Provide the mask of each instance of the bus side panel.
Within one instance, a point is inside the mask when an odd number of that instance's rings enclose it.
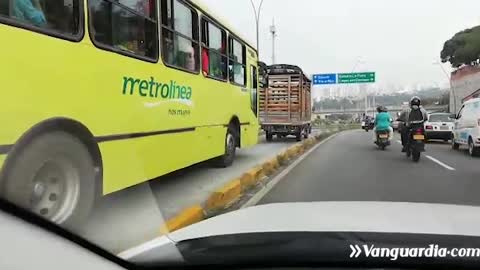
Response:
[[[249,123],[251,124],[242,126],[241,133],[242,133],[241,140],[241,147],[244,148],[253,146],[257,144],[258,142],[259,132],[259,128],[258,124],[254,123]]]
[[[0,136],[0,145],[13,145],[25,132],[44,120],[60,117],[74,120],[84,125],[98,138],[110,138],[100,144],[104,168],[105,193],[112,192],[164,174],[223,154],[227,124],[233,116],[238,116],[241,123],[254,123],[256,118],[250,108],[250,91],[246,88],[205,78],[201,75],[193,74],[166,67],[161,63],[150,63],[97,48],[92,45],[87,34],[82,42],[76,43],[0,24],[0,37],[8,37],[9,41],[3,43],[0,52],[2,81],[1,90],[0,122],[3,126]],[[162,88],[167,97],[167,85],[191,88],[191,98],[178,98],[178,87],[175,98],[162,97]],[[242,132],[242,145],[247,146],[254,142],[254,130]],[[138,135],[164,131],[171,131],[162,135],[149,135],[142,137]],[[193,132],[174,132],[186,128],[196,128]]]
[[[247,47],[247,53],[246,72],[248,95],[247,99],[243,105],[242,103],[243,110],[240,110],[245,113],[245,121],[242,122],[248,122],[249,124],[242,127],[242,133],[243,133],[241,145],[243,147],[249,147],[258,144],[259,130],[260,128],[258,119],[253,110],[252,105],[252,101],[254,93],[254,85],[252,73],[252,66],[257,68],[257,99],[256,97],[257,105],[257,109],[259,102],[258,95],[259,91],[258,76],[258,61],[256,53],[252,49]],[[244,109],[248,107],[248,110]]]
[[[223,141],[225,128],[221,127],[205,127],[203,128],[197,128],[195,131],[126,140],[116,141],[101,143],[100,147],[104,163],[104,174],[103,193],[108,194],[143,182],[148,180],[152,180],[160,176],[211,158],[213,156],[218,156],[223,154],[224,150],[223,146],[217,142]]]
[[[0,155],[0,169],[2,169],[3,165],[4,164],[7,157],[7,155]],[[0,172],[1,174],[1,170]]]

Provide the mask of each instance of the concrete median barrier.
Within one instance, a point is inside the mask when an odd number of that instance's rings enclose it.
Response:
[[[289,160],[288,151],[285,151],[277,155],[277,158],[280,165],[285,165],[288,161]]]
[[[212,211],[222,209],[235,201],[240,197],[242,190],[241,183],[241,179],[235,179],[219,189],[213,192],[205,204],[205,211]]]
[[[263,172],[263,168],[261,167],[256,167],[243,174],[240,178],[240,185],[241,183],[242,192],[247,190],[258,183],[265,176]]]
[[[199,205],[195,205],[182,211],[175,217],[166,222],[160,229],[161,234],[165,234],[198,222],[205,218],[204,209]]]
[[[266,175],[270,175],[275,172],[275,171],[279,166],[279,162],[277,157],[276,157],[272,159],[267,161],[262,165],[263,173]]]

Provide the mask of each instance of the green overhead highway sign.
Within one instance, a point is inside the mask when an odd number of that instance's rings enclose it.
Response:
[[[362,73],[339,73],[338,76],[338,83],[341,84],[345,84],[364,83],[375,83],[376,79],[376,75],[375,72],[364,72]]]

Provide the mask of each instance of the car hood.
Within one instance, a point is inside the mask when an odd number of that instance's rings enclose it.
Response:
[[[182,263],[184,258],[176,246],[183,241],[226,235],[233,235],[257,233],[288,232],[345,232],[415,234],[444,235],[472,236],[476,237],[480,236],[480,222],[479,207],[455,205],[419,203],[385,202],[312,202],[308,203],[290,203],[272,204],[250,207],[211,218],[163,236],[119,254],[121,258],[136,263],[161,264]]]

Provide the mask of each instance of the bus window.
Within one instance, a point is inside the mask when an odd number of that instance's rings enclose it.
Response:
[[[61,34],[72,35],[77,35],[80,31],[80,5],[79,0],[67,0],[63,1],[47,0],[9,0],[11,1],[2,0],[0,6],[0,16],[9,18],[16,22]]]
[[[258,92],[258,78],[257,69],[256,67],[252,65],[251,68],[251,74],[250,79],[252,87],[251,94],[251,108],[255,115],[256,117],[257,115],[258,110],[257,108],[258,100],[257,102]]]
[[[10,5],[9,1],[0,1],[0,16],[7,17],[11,16],[10,15]]]
[[[164,0],[161,2],[162,22],[162,56],[165,63],[170,66],[193,72],[198,72],[199,68],[199,56],[198,52],[199,48],[198,43],[198,16],[195,10],[189,7],[183,3],[177,0]]]
[[[202,18],[202,63],[203,65],[202,70],[206,76],[208,76],[222,80],[227,80],[227,74],[228,70],[227,67],[226,44],[226,32],[208,21]]]
[[[229,61],[229,65],[230,81],[236,84],[240,85],[245,86],[246,82],[245,71],[246,67],[245,66],[246,61],[245,50],[246,52],[245,46],[235,39],[231,38],[230,37],[229,55],[230,59]]]
[[[118,0],[119,3],[142,14],[143,16],[151,18],[155,18],[155,0],[126,0]]]
[[[116,3],[105,0],[89,0],[90,20],[90,27],[94,43],[105,48],[133,55],[156,60],[158,56],[157,35],[155,9],[155,1],[143,0],[128,1],[128,6],[122,4],[123,1]]]

